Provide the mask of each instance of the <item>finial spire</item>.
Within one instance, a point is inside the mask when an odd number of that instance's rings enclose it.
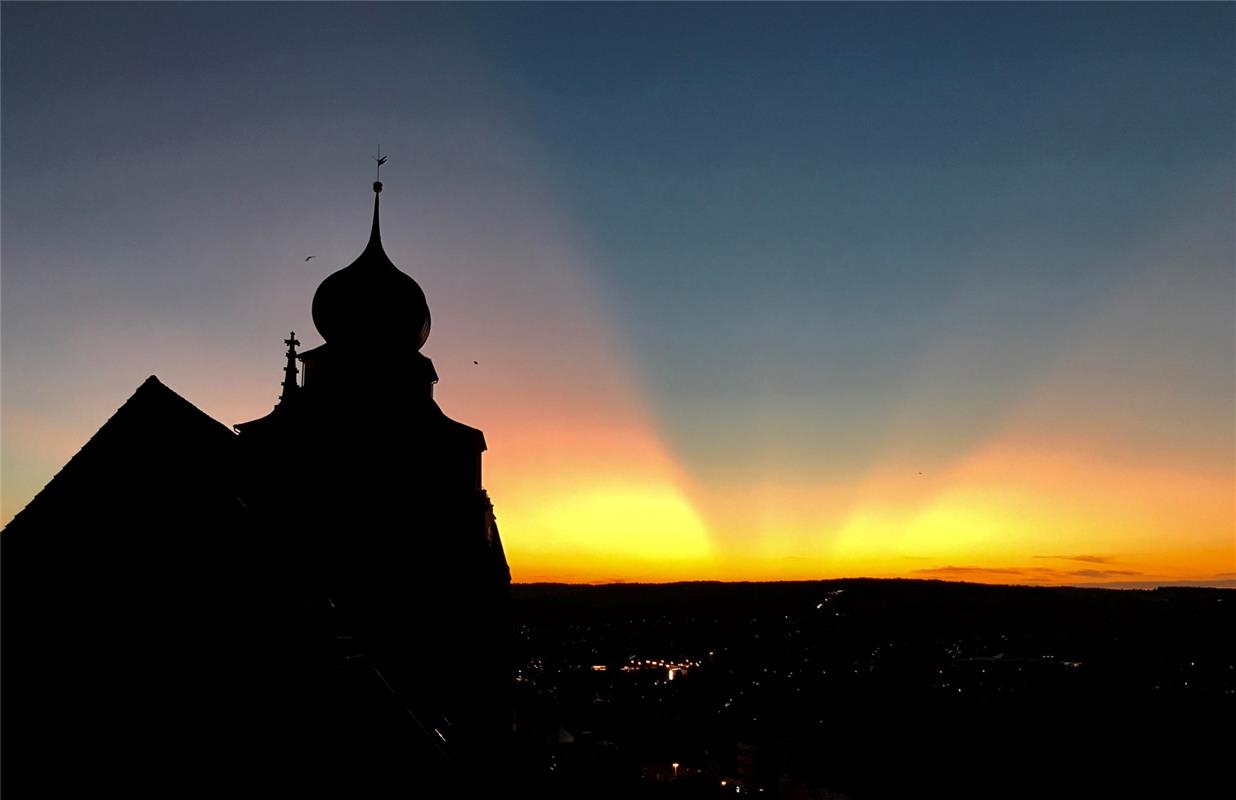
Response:
[[[380,167],[385,164],[388,157],[381,154],[380,143],[378,146],[378,155],[374,157],[376,163],[375,174],[375,185],[380,185]]]
[[[297,379],[298,370],[296,366],[297,353],[295,348],[301,344],[296,338],[293,331],[284,342],[288,347],[286,355],[285,375],[282,385],[283,390],[279,399],[280,403],[288,400],[297,393],[300,388]]]
[[[379,196],[382,190],[383,186],[380,180],[376,180],[373,184],[373,189],[375,193],[375,198],[374,213],[369,247],[376,246],[380,248],[379,209]],[[380,168],[387,162],[387,157],[381,154],[381,148],[379,143],[378,150],[378,154],[374,159],[376,163],[375,178],[380,178]]]
[[[373,217],[370,239],[365,250],[369,251],[374,248],[381,250],[380,225],[379,223],[380,215],[380,210],[379,203],[382,186],[381,182],[375,182],[374,187],[375,195]]]

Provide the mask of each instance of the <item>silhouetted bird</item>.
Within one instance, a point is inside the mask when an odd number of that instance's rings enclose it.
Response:
[[[473,360],[474,365],[478,365],[478,362],[474,360],[474,362]]]
[[[312,255],[305,258],[305,262],[307,262],[312,259],[316,257]]]

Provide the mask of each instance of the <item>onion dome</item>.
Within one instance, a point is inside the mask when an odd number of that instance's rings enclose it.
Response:
[[[312,319],[319,332],[328,343],[347,347],[384,345],[411,339],[417,350],[425,343],[430,331],[430,314],[424,292],[415,280],[394,265],[384,251],[380,240],[379,205],[382,182],[374,182],[375,195],[373,221],[370,238],[363,252],[349,265],[331,274],[319,285],[312,302]]]

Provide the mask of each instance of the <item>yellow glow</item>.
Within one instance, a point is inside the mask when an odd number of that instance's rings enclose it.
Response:
[[[852,483],[733,487],[714,494],[696,487],[688,497],[676,487],[683,481],[648,436],[621,435],[626,469],[645,463],[646,477],[606,482],[603,470],[564,471],[546,483],[524,483],[503,520],[517,580],[591,581],[712,579],[733,580],[806,579],[853,575],[927,577],[1013,583],[1085,583],[1110,581],[1208,579],[1236,570],[1232,476],[1182,465],[1102,456],[1086,450],[1040,444],[1010,433],[980,448],[961,463],[930,476],[893,464]],[[695,510],[703,506],[712,510],[707,521]]]
[[[537,531],[534,542],[515,535],[509,538],[508,554],[513,564],[547,564],[567,573],[575,580],[644,580],[654,576],[667,580],[685,566],[699,566],[712,560],[712,549],[706,531],[688,503],[672,487],[665,484],[618,484],[581,486],[530,504],[519,503],[504,513],[502,524],[512,531]],[[553,569],[545,571],[547,578],[553,575]]]

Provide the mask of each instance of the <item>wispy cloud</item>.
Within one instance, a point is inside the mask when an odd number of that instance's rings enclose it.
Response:
[[[1101,555],[1079,554],[1081,555],[1037,555],[1033,558],[1040,559],[1067,560],[1096,564],[1105,564],[1114,563],[1115,559],[1113,556]]]
[[[1037,568],[1028,569],[1010,568],[998,568],[955,566],[949,566],[919,569],[911,571],[917,574],[932,575],[1020,575],[1035,574],[1041,572],[1049,573],[1057,571]]]
[[[946,566],[913,570],[915,574],[926,576],[982,579],[986,577],[1006,579],[1012,577],[1034,582],[1070,583],[1077,577],[1095,579],[1139,576],[1145,574],[1134,570],[1114,569],[1094,569],[1062,570],[1044,567],[986,567],[950,565]]]
[[[1096,578],[1143,575],[1143,573],[1131,570],[1106,570],[1085,569],[1067,572],[1067,574],[1082,577]]]

